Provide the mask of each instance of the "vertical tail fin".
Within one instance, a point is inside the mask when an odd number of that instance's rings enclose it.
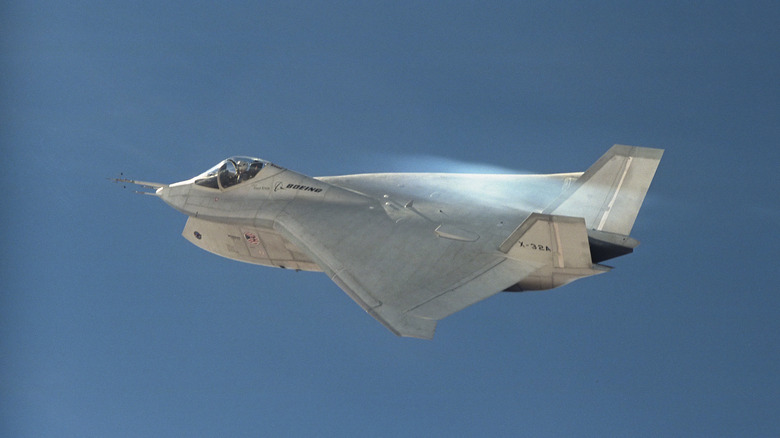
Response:
[[[594,164],[548,207],[542,212],[546,214],[583,217],[588,229],[628,236],[632,228],[663,153],[662,149],[614,145]]]

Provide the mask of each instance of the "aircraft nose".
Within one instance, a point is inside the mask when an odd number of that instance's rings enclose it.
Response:
[[[180,184],[176,183],[169,186],[161,187],[156,190],[155,195],[162,199],[167,204],[175,209],[186,213],[186,205],[189,193],[190,184]]]

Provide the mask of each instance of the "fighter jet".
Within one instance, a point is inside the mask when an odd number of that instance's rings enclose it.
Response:
[[[382,173],[321,177],[310,177],[258,158],[238,156],[226,159],[195,178],[167,185],[121,178],[114,181],[140,185],[188,217],[182,236],[202,249],[233,260],[286,269],[323,272],[355,302],[395,335],[431,339],[439,320],[502,291],[517,292],[553,289],[578,279],[610,271],[603,261],[631,253],[639,242],[629,235],[661,158],[662,149],[615,145],[586,171],[544,175],[500,175],[428,173]]]

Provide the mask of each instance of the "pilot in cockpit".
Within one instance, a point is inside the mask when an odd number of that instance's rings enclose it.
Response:
[[[225,160],[198,177],[195,183],[201,186],[211,188],[223,190],[244,182],[254,178],[264,166],[264,163],[260,160],[247,157],[232,157]]]
[[[236,183],[240,183],[250,178],[248,172],[249,166],[247,162],[239,159],[236,163],[236,172],[237,176]]]

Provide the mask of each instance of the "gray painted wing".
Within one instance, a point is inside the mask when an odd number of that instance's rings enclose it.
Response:
[[[301,203],[288,206],[283,214],[277,218],[278,231],[303,251],[323,269],[335,283],[365,310],[397,335],[429,339],[433,337],[437,320],[490,296],[514,284],[524,269],[520,264],[505,257],[485,239],[471,241],[443,237],[436,230],[442,225],[418,216],[395,222],[378,203],[359,205],[313,204]]]

